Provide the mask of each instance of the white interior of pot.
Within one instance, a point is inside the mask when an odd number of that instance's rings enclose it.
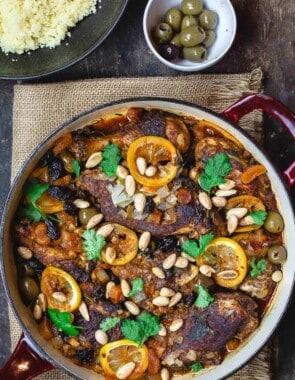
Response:
[[[61,129],[57,130],[51,138],[33,153],[34,157],[19,175],[9,202],[3,232],[3,256],[4,270],[10,299],[12,300],[16,311],[26,329],[33,338],[39,347],[39,351],[44,350],[47,355],[52,358],[68,371],[82,379],[104,379],[101,376],[87,369],[77,366],[63,356],[41,337],[38,331],[36,323],[30,311],[23,304],[17,287],[17,275],[13,255],[11,232],[11,222],[21,195],[22,187],[28,175],[41,157],[45,152],[61,134],[78,129],[90,123],[104,115],[118,113],[129,107],[160,108],[175,113],[194,116],[200,119],[205,119],[219,125],[239,139],[247,150],[262,164],[266,167],[272,184],[272,188],[276,196],[279,210],[286,223],[284,234],[284,242],[289,253],[288,258],[283,267],[283,279],[280,283],[259,328],[234,352],[228,355],[221,365],[205,370],[195,376],[199,380],[220,379],[236,370],[250,359],[256,351],[260,349],[271,335],[282,315],[288,303],[292,290],[295,268],[295,260],[291,253],[295,252],[295,241],[294,214],[285,188],[279,176],[260,150],[246,137],[238,130],[217,116],[196,107],[184,105],[180,103],[157,100],[140,100],[108,106],[92,112],[70,123]],[[192,378],[192,374],[181,377],[188,380]]]

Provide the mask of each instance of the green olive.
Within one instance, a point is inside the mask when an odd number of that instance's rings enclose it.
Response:
[[[203,9],[203,0],[183,0],[181,4],[181,8],[182,12],[186,15],[197,15],[201,13]]]
[[[206,36],[202,43],[207,49],[209,47],[215,42],[216,38],[216,33],[214,31],[210,30],[206,31],[205,30]]]
[[[22,262],[18,264],[18,274],[22,277],[27,276],[32,277],[36,276],[36,273],[34,269],[26,262]]]
[[[38,294],[40,293],[40,289],[39,285],[35,279],[31,277],[24,277],[19,280],[19,285],[20,291],[25,300],[30,302],[37,298]]]
[[[181,31],[180,35],[180,39],[181,43],[184,47],[193,47],[199,44],[205,39],[206,35],[204,30],[198,26],[191,26]]]
[[[181,23],[181,30],[182,30],[190,26],[195,26],[199,25],[198,22],[198,21],[195,17],[191,15],[186,15],[188,16],[184,16]]]
[[[182,18],[182,12],[177,8],[170,8],[166,13],[164,18],[165,22],[166,23],[170,25],[174,31],[179,31],[180,29]]]
[[[207,58],[207,51],[205,47],[200,45],[197,46],[191,47],[184,47],[183,50],[183,58],[194,62],[199,62]]]
[[[284,227],[284,222],[281,216],[278,212],[273,211],[269,211],[266,219],[264,223],[264,227],[268,232],[273,233],[279,233],[283,231]]]
[[[87,224],[91,217],[97,214],[98,212],[96,208],[94,207],[88,207],[90,208],[80,209],[78,215],[80,223],[84,225]]]
[[[274,245],[268,249],[268,258],[272,264],[281,264],[286,261],[287,255],[287,253],[284,247],[280,245]]]
[[[63,162],[65,170],[69,173],[73,173],[74,171],[72,165],[73,162],[75,158],[74,157],[69,151],[65,150],[61,152],[59,156]]]
[[[157,43],[163,43],[171,40],[172,36],[173,36],[173,32],[172,28],[169,24],[165,23],[161,23],[157,25],[154,32],[154,36],[156,40]]]
[[[172,44],[178,47],[182,47],[182,45],[180,39],[180,34],[178,34],[174,35],[174,36],[170,42]]]
[[[199,19],[200,25],[205,29],[213,29],[216,27],[218,19],[217,14],[214,12],[209,10],[205,10],[200,14]]]

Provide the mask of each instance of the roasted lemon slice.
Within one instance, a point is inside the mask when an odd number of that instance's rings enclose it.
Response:
[[[137,236],[134,231],[130,229],[119,224],[112,224],[113,228],[112,232],[106,239],[106,245],[101,251],[101,256],[103,261],[116,266],[120,265],[124,265],[131,261],[137,255],[138,249],[138,240]],[[112,253],[111,255],[108,253]]]
[[[172,181],[177,173],[178,167],[177,163],[179,159],[175,146],[168,140],[164,138],[155,136],[143,136],[132,142],[127,153],[127,161],[130,172],[137,182],[145,186],[149,186],[153,187],[162,186]],[[139,158],[144,159],[147,169],[140,170],[137,163]],[[148,168],[155,168],[153,173],[148,173]]]
[[[117,373],[120,368],[129,363],[134,363],[131,367],[132,371],[127,378],[131,380],[139,379],[148,367],[148,351],[146,346],[139,347],[135,342],[125,339],[116,341],[112,342],[105,345],[100,349],[99,356],[99,360],[101,365],[103,369],[106,374],[115,378]]]
[[[247,273],[247,258],[243,249],[237,242],[229,238],[221,237],[213,240],[206,248],[205,252],[197,258],[197,264],[200,266],[206,264],[212,267],[215,271],[212,276],[217,284],[223,287],[230,288],[236,288],[244,279]]]
[[[42,272],[41,283],[41,290],[45,295],[47,297],[48,307],[51,308],[57,309],[62,312],[71,312],[77,309],[81,302],[81,292],[79,286],[75,280],[71,275],[64,271],[60,269],[53,266],[49,266]]]

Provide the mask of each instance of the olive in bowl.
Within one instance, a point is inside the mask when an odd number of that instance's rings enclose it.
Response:
[[[164,0],[149,0],[144,13],[143,26],[146,41],[150,49],[159,60],[166,65],[172,68],[183,71],[199,71],[204,69],[213,65],[223,57],[232,45],[236,32],[236,16],[230,0],[172,0],[168,2]],[[167,41],[159,42],[155,32],[156,29],[161,22],[171,26],[172,31],[172,35]],[[175,48],[171,47],[173,44]]]

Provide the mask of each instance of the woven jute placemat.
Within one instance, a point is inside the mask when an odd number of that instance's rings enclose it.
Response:
[[[192,102],[216,111],[220,112],[244,95],[261,91],[262,72],[258,69],[250,73],[230,75],[192,75],[176,77],[117,78],[108,79],[86,80],[59,83],[30,85],[24,84],[14,86],[13,125],[12,178],[14,177],[25,159],[42,139],[62,123],[74,116],[97,105],[120,99],[141,96],[154,96],[175,99]],[[271,376],[270,356],[271,348],[267,346],[248,363],[248,364],[229,379],[234,380],[269,380]],[[242,119],[240,126],[253,136],[259,144],[262,140],[262,114],[256,111]],[[11,344],[13,348],[22,332],[10,310],[9,314],[11,337]],[[57,369],[37,377],[38,380],[68,380],[72,378]]]

